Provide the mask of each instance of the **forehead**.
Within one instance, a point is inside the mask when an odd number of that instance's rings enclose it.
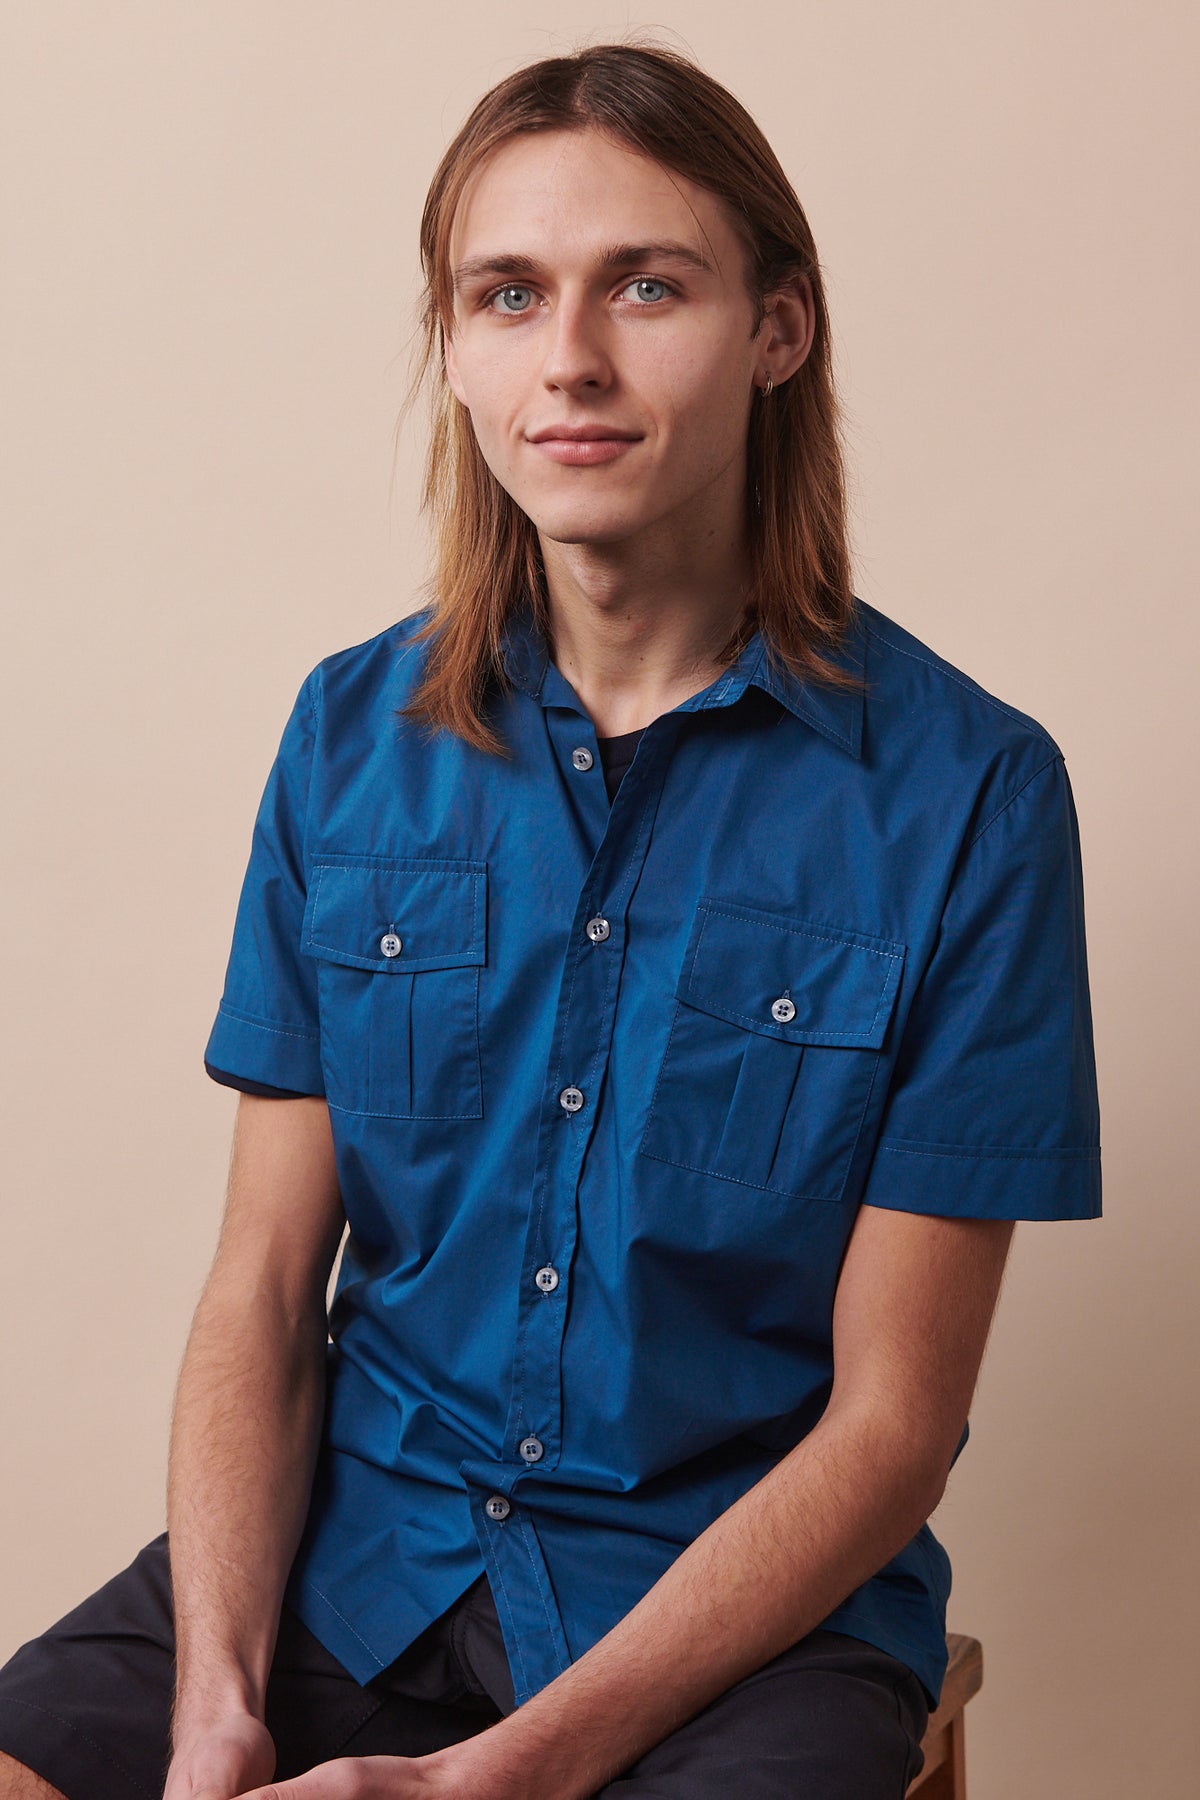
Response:
[[[449,248],[451,269],[467,258],[520,254],[569,264],[611,244],[671,241],[689,244],[724,276],[741,272],[743,247],[716,195],[599,130],[527,132],[506,141],[487,156],[466,182],[452,225]]]

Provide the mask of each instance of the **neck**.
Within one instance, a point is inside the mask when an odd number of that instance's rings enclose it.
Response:
[[[682,566],[677,558],[630,557],[623,546],[562,545],[542,540],[547,581],[550,651],[555,663],[574,690],[600,736],[614,736],[640,729],[715,681],[724,665],[718,658],[742,615],[748,574],[744,556],[732,554],[701,566]]]

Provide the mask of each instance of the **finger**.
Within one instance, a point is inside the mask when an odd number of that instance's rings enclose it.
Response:
[[[339,1762],[321,1765],[294,1779],[251,1790],[237,1796],[237,1800],[350,1800],[364,1791],[355,1782],[350,1762]]]

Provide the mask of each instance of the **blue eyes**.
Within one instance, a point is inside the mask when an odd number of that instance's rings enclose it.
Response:
[[[490,296],[489,303],[492,309],[506,313],[517,314],[527,310],[532,301],[532,293],[529,288],[518,286],[505,286]]]
[[[510,284],[491,292],[485,303],[488,310],[509,317],[519,317],[531,309],[536,297],[533,288],[519,284]],[[672,294],[672,290],[667,283],[656,278],[638,278],[627,283],[621,292],[623,296],[634,290],[636,303],[647,305],[657,304]]]
[[[641,278],[627,285],[636,289],[638,301],[653,302],[665,298],[670,291],[663,281],[651,278]],[[660,290],[657,292],[646,292],[651,289]]]

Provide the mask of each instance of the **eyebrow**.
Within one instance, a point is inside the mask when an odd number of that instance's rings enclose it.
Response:
[[[643,244],[615,244],[605,248],[596,260],[596,266],[600,271],[612,272],[618,269],[670,262],[701,272],[714,273],[713,264],[693,246],[681,241],[665,240]],[[484,254],[465,260],[452,272],[455,291],[478,279],[493,276],[532,276],[539,272],[540,266],[535,258],[517,253]]]

